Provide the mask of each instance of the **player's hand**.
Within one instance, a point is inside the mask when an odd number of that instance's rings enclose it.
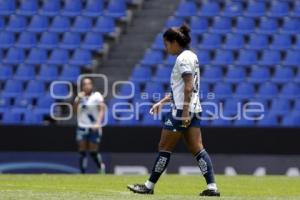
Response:
[[[97,131],[100,127],[100,125],[99,124],[96,124],[92,125],[91,129],[94,131]]]
[[[163,103],[159,102],[155,104],[154,104],[150,110],[150,112],[149,113],[153,115],[156,114],[158,114],[160,112],[162,105],[162,104]]]
[[[84,91],[80,91],[82,92],[79,92],[77,96],[79,97],[77,98],[83,98],[85,96],[85,92]]]
[[[190,116],[188,110],[187,112],[183,112],[182,115],[182,126],[184,127],[188,127],[190,125],[191,121]]]

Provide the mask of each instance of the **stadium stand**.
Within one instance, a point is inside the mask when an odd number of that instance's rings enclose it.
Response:
[[[224,104],[224,115],[233,115],[237,113],[237,104],[245,105],[249,101],[261,102],[264,106],[264,118],[260,120],[247,120],[243,117],[237,120],[231,120],[215,119],[203,121],[202,126],[250,126],[267,127],[274,126],[293,127],[300,126],[299,107],[300,87],[299,83],[300,71],[300,53],[299,49],[300,39],[299,35],[300,31],[299,2],[290,0],[252,0],[248,1],[238,0],[221,1],[217,0],[206,0],[202,1],[182,0],[177,9],[165,24],[164,30],[169,27],[179,26],[185,21],[191,26],[193,42],[191,46],[197,54],[201,65],[201,91],[205,95],[201,95],[201,102],[210,102],[207,92],[215,93],[215,102],[220,102]],[[145,54],[142,60],[135,67],[130,78],[141,93],[146,92],[151,93],[155,92],[162,93],[168,91],[167,85],[172,66],[175,60],[165,54],[162,38],[162,31],[155,39],[152,46]],[[160,125],[146,112],[140,112],[141,116],[140,121],[142,125]],[[118,120],[108,121],[113,125],[121,124]],[[143,101],[153,102],[155,100],[151,97]],[[135,102],[136,95],[127,102]],[[122,125],[132,125],[128,120],[128,124],[122,122]],[[112,102],[119,102],[116,98]],[[210,108],[203,106],[204,110]],[[203,113],[204,117],[208,113]]]

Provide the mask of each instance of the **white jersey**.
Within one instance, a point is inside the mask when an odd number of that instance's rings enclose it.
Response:
[[[173,109],[183,109],[184,99],[184,81],[182,77],[185,74],[192,74],[193,78],[193,90],[191,99],[189,107],[189,111],[193,113],[197,113],[202,111],[199,98],[200,76],[199,63],[196,54],[189,50],[184,50],[177,58],[171,74],[171,87],[172,91]]]
[[[98,116],[99,114],[99,104],[104,101],[103,96],[98,92],[94,92],[89,96],[84,96],[82,99],[81,97],[78,105],[77,122],[78,126],[84,128],[88,128],[95,124]]]

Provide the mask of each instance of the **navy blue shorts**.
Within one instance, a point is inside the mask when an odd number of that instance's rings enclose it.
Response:
[[[191,117],[191,122],[189,126],[187,127],[183,127],[182,124],[182,120],[180,120],[180,119],[182,115],[182,110],[174,110],[176,111],[171,111],[164,116],[163,123],[163,129],[170,130],[174,132],[181,132],[186,130],[190,127],[199,127],[200,129],[200,119],[201,113],[190,113]]]
[[[82,141],[87,141],[93,143],[99,143],[101,139],[102,133],[100,129],[96,131],[95,131],[90,128],[85,128],[77,127],[76,134],[76,139],[78,142],[84,140]]]

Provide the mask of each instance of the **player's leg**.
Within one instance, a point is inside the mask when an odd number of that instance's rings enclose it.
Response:
[[[95,163],[98,169],[98,172],[103,173],[105,173],[105,167],[103,163],[101,154],[99,152],[99,143],[89,142],[88,147],[89,145],[89,152],[92,159]]]
[[[99,152],[99,146],[101,137],[101,133],[100,130],[98,131],[91,131],[88,135],[88,147],[89,153],[92,159],[95,163],[98,169],[98,172],[103,173],[105,172],[105,167],[103,163],[101,154]]]
[[[155,161],[149,180],[147,180],[145,184],[140,184],[128,185],[128,188],[132,191],[137,193],[146,194],[153,194],[153,190],[156,183],[160,177],[161,175],[165,170],[166,169],[170,159],[171,153],[178,142],[178,141],[182,136],[181,132],[173,132],[169,130],[163,129],[161,133],[161,136],[158,149],[159,153],[156,160]]]
[[[79,160],[80,173],[81,172],[83,175],[86,171],[87,165],[88,164],[87,151],[87,141],[83,139],[78,141],[78,151],[80,155]]]
[[[213,166],[209,155],[206,151],[203,146],[202,141],[201,131],[199,127],[189,127],[183,134],[184,140],[190,152],[194,155],[196,160],[203,175],[206,181],[208,189],[202,192],[201,195],[206,196],[219,196],[220,194],[217,190],[214,174]]]

